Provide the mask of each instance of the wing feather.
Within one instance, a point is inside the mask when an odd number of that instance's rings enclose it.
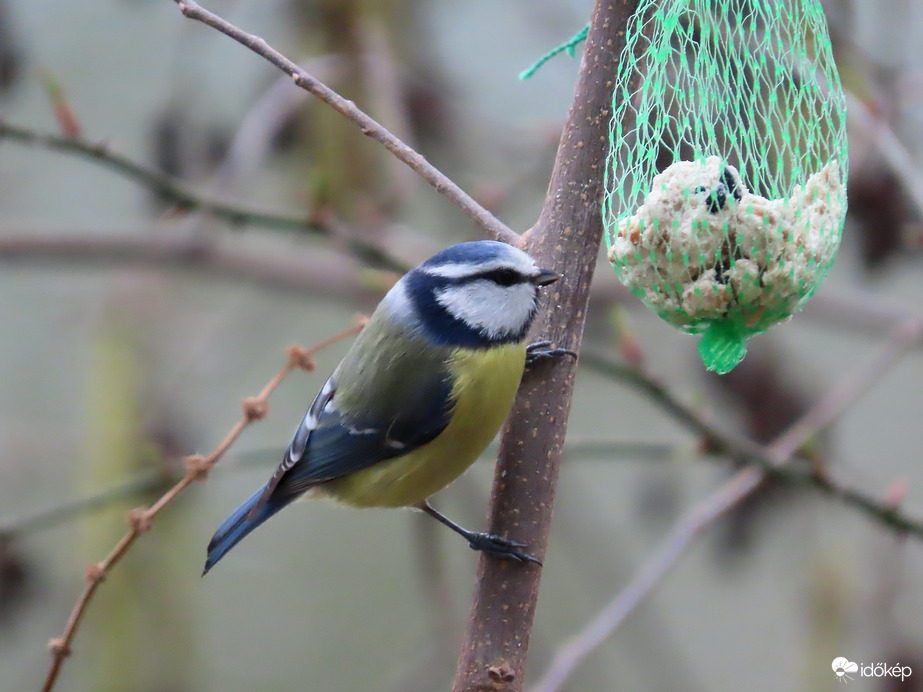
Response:
[[[291,441],[289,446],[284,454],[283,459],[265,486],[259,498],[247,515],[248,520],[252,521],[267,503],[285,474],[301,460],[313,432],[317,427],[324,410],[332,400],[337,390],[337,372],[333,372],[305,414]]]
[[[454,407],[451,379],[446,369],[429,376],[418,376],[388,415],[365,419],[362,412],[352,416],[337,409],[337,373],[331,377],[306,413],[283,458],[250,514],[258,513],[270,498],[275,502],[290,502],[314,486],[361,470],[384,460],[404,455],[437,437],[448,424]]]

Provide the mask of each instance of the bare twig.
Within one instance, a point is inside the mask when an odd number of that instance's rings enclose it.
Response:
[[[281,230],[304,230],[325,235],[329,232],[316,221],[302,216],[277,214],[206,198],[193,191],[172,177],[136,162],[111,150],[105,142],[98,143],[51,133],[44,133],[22,126],[11,124],[0,119],[0,138],[85,158],[108,168],[142,185],[158,195],[184,209],[202,211],[233,224],[249,224]]]
[[[346,235],[349,249],[368,262],[387,269],[403,271],[407,268],[401,260],[392,256],[387,249],[359,233],[343,234],[335,223],[317,217],[286,215],[215,199],[192,190],[175,179],[114,152],[104,143],[96,143],[55,134],[39,132],[26,127],[9,124],[0,119],[0,138],[63,153],[77,155],[104,166],[142,185],[182,209],[205,213],[234,225],[251,225],[283,231],[305,231],[325,237],[340,237]]]
[[[912,199],[919,213],[923,215],[923,175],[906,148],[883,119],[876,116],[860,98],[851,92],[846,91],[850,119],[857,119],[868,132],[885,161],[900,182],[908,196]]]
[[[811,488],[836,499],[894,530],[923,540],[923,520],[911,517],[886,501],[838,481],[828,474],[817,473],[814,468],[792,467],[785,464],[820,428],[839,417],[840,413],[829,414],[826,410],[812,415],[823,415],[823,426],[810,417],[810,413],[799,421],[771,446],[764,448],[741,435],[719,429],[694,409],[684,403],[664,385],[637,368],[619,362],[607,354],[593,348],[585,348],[581,355],[582,365],[623,381],[643,393],[680,423],[701,437],[708,452],[717,455],[726,455],[741,463],[754,467],[762,473],[792,483]],[[923,318],[919,317],[904,322],[893,331],[893,338],[898,338],[901,351],[914,348],[920,340],[917,325]],[[847,392],[848,396],[841,397],[846,406],[858,397]],[[873,379],[859,384],[867,389],[877,380]],[[782,452],[778,451],[777,445],[783,445]],[[911,335],[908,341],[904,339],[907,333]],[[890,367],[889,363],[882,365],[883,369]]]
[[[864,335],[877,340],[882,333],[888,332],[910,317],[909,312],[877,300],[873,301],[859,294],[843,295],[841,290],[825,292],[821,290],[820,294],[813,297],[807,304],[802,313],[809,322],[852,334]]]
[[[236,193],[245,187],[255,177],[272,150],[273,140],[297,110],[311,100],[309,95],[291,87],[291,80],[280,74],[273,83],[253,103],[240,121],[229,143],[226,154],[208,184],[210,190],[224,195]],[[333,56],[325,56],[309,61],[307,67],[327,78],[337,71],[339,60]]]
[[[141,473],[118,485],[87,496],[0,521],[0,543],[20,538],[33,532],[57,527],[74,519],[106,508],[113,504],[136,498],[171,485],[178,479],[178,474],[167,474],[161,471]],[[568,438],[563,454],[571,461],[597,461],[605,463],[626,459],[650,462],[668,462],[680,456],[691,457],[695,451],[692,447],[651,442],[627,442],[623,440],[597,440]],[[251,464],[265,464],[268,458],[281,457],[283,453],[281,446],[238,453],[222,464],[222,469],[236,468],[241,469]],[[425,559],[432,556],[434,548],[420,549],[423,580],[427,589],[434,589],[433,584],[440,583],[442,566],[428,563]],[[433,610],[434,620],[443,620],[451,609],[446,607],[445,594],[441,593],[437,601],[431,592],[426,596],[441,605]],[[418,545],[431,540],[427,529],[438,525],[429,521],[420,521]],[[498,448],[492,444],[480,459],[478,463],[493,463]]]
[[[53,688],[64,660],[70,653],[70,647],[93,595],[112,568],[122,559],[140,535],[152,528],[155,517],[187,487],[196,481],[202,480],[233,444],[248,425],[263,418],[268,410],[268,396],[292,370],[300,368],[310,371],[314,368],[313,356],[319,351],[359,331],[364,324],[360,322],[309,349],[293,346],[288,349],[288,361],[260,392],[257,396],[243,400],[243,415],[217,447],[207,456],[193,455],[185,458],[186,474],[150,507],[132,510],[128,516],[130,528],[104,560],[88,566],[85,574],[86,586],[73,610],[61,637],[53,639],[49,643],[52,659],[43,687],[43,692],[50,692]]]
[[[174,0],[185,17],[201,22],[221,32],[262,57],[293,78],[295,84],[311,93],[357,125],[362,133],[383,145],[389,151],[413,170],[466,214],[493,238],[512,244],[518,244],[519,235],[503,224],[421,155],[352,103],[309,74],[292,61],[270,46],[261,38],[248,33],[190,0]]]
[[[540,264],[563,272],[566,278],[554,285],[544,298],[550,306],[536,322],[533,333],[577,352],[581,346],[592,280],[602,236],[601,201],[612,97],[611,81],[624,40],[625,25],[636,4],[631,0],[596,0],[572,105],[563,130],[543,209],[533,229],[523,237],[525,247]],[[527,373],[505,428],[492,493],[488,531],[526,543],[529,552],[541,561],[545,554],[576,369],[572,358]],[[483,555],[479,559],[476,591],[454,684],[455,692],[479,690],[521,691],[542,570],[534,564],[512,564]]]
[[[562,645],[533,692],[552,692],[559,689],[576,669],[667,576],[698,535],[726,512],[748,496],[766,478],[767,470],[752,467],[740,471],[711,495],[681,518],[661,548],[628,585],[588,625]],[[865,365],[855,371],[825,396],[771,445],[764,454],[774,467],[784,465],[808,439],[836,420],[861,397],[923,337],[923,314],[899,325]],[[910,523],[903,517],[897,522],[898,509],[885,502],[874,502],[863,496],[861,501],[871,513],[881,513],[880,518],[892,527],[919,536],[923,535],[920,522]],[[827,480],[821,487],[832,494],[843,497],[850,492]]]
[[[79,516],[106,508],[114,503],[133,498],[164,488],[171,482],[163,472],[148,472],[131,479],[120,485],[83,498],[31,513],[25,516],[4,520],[0,525],[0,544],[34,531],[53,527]]]
[[[112,234],[71,229],[65,232],[29,231],[0,233],[0,263],[17,264],[23,261],[63,263],[104,263],[199,269],[236,281],[244,281],[268,287],[361,299],[379,296],[393,284],[393,273],[363,270],[347,258],[330,253],[289,247],[283,252],[269,252],[225,242],[216,235],[173,231],[166,229],[153,233],[143,231]]]
[[[358,299],[373,298],[391,286],[386,275],[379,282],[374,274],[367,274],[345,259],[319,253],[311,248],[302,250],[292,245],[281,252],[258,251],[250,245],[239,247],[228,238],[159,228],[155,235],[142,228],[110,235],[91,229],[69,229],[61,232],[21,230],[0,232],[0,262],[119,263],[201,269],[215,276],[244,281],[267,287],[309,293],[318,291]],[[809,302],[802,314],[815,323],[855,335],[878,336],[908,318],[906,312],[860,295],[827,295],[822,292]],[[597,277],[592,288],[592,299],[607,303],[627,301],[632,295],[612,277]],[[414,263],[391,258],[390,263],[394,271],[406,272]],[[414,239],[414,246],[423,245],[424,235]],[[435,249],[420,252],[420,260]],[[404,247],[408,244],[402,240],[394,245]]]
[[[390,286],[384,276],[380,284],[344,259],[326,255],[319,257],[316,250],[287,247],[284,252],[257,251],[252,246],[239,247],[220,237],[159,228],[156,235],[140,229],[108,235],[97,230],[69,229],[65,232],[32,231],[0,232],[0,262],[20,262],[121,263],[202,269],[220,277],[245,281],[268,287],[308,293],[320,291],[353,298],[373,297]],[[908,318],[906,313],[896,308],[855,295],[827,295],[822,292],[809,302],[803,313],[814,322],[852,334],[877,336]],[[627,301],[632,295],[613,278],[597,277],[592,288],[592,298],[607,303]],[[414,264],[393,257],[389,262],[393,271],[406,272]],[[422,234],[413,245],[422,244]],[[432,252],[421,252],[421,259]],[[398,241],[397,246],[405,247],[406,243]]]

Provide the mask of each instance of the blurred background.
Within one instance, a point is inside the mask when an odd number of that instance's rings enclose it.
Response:
[[[50,660],[45,644],[60,633],[83,585],[85,565],[103,558],[126,529],[125,510],[152,502],[182,474],[182,455],[213,450],[239,416],[241,398],[255,395],[281,366],[289,343],[310,346],[349,326],[355,313],[370,310],[396,275],[356,258],[354,238],[371,238],[410,265],[449,243],[480,237],[466,217],[338,115],[309,98],[262,60],[213,30],[183,18],[171,0],[0,0],[0,120],[29,131],[77,136],[212,197],[310,222],[328,234],[242,224],[197,213],[86,157],[22,142],[4,130],[0,151],[0,690],[38,689]],[[343,341],[320,354],[317,374],[292,373],[272,397],[270,416],[248,429],[210,476],[169,506],[100,588],[62,672],[61,690],[448,690],[472,594],[476,557],[461,540],[408,510],[345,511],[323,503],[297,504],[248,540],[204,580],[200,578],[206,544],[221,520],[267,478],[305,408],[349,344]],[[923,548],[816,492],[776,482],[768,485],[704,536],[655,594],[580,669],[569,690],[832,690],[831,659],[911,665],[915,674],[902,689],[918,689],[923,673]],[[745,363],[721,379],[704,374],[693,339],[673,330],[621,290],[608,265],[598,271],[586,343],[637,364],[717,425],[768,442],[874,352],[892,325],[922,306],[923,5],[912,0],[830,0],[826,4],[842,79],[850,94],[850,212],[838,261],[805,312],[754,341]],[[540,210],[579,63],[562,55],[525,83],[517,73],[586,24],[590,0],[456,3],[445,0],[212,0],[207,7],[267,41],[356,102],[410,143],[517,231],[528,229]],[[530,657],[529,677],[536,680],[557,648],[633,577],[679,517],[735,470],[629,384],[580,369]],[[882,498],[901,497],[909,514],[923,514],[923,369],[916,349],[803,453],[842,481]],[[493,468],[487,457],[436,499],[436,505],[465,526],[484,527]],[[858,680],[855,689],[898,689],[883,681]]]

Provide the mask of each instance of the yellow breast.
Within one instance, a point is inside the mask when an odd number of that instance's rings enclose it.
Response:
[[[509,412],[522,376],[526,353],[525,344],[512,344],[484,350],[456,350],[450,365],[455,380],[453,393],[456,403],[449,425],[432,441],[403,456],[384,461],[350,475],[327,483],[319,490],[347,504],[363,507],[384,506],[392,507],[417,505],[455,480],[477,459],[497,433]]]

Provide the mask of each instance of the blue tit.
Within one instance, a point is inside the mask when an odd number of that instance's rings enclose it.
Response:
[[[562,278],[558,272],[540,268],[528,254],[512,246],[491,240],[461,243],[441,251],[402,277],[388,292],[304,416],[273,477],[226,519],[209,543],[205,573],[250,532],[294,500],[308,493],[328,497],[355,507],[412,507],[422,510],[466,538],[472,548],[511,559],[538,561],[517,549],[524,545],[493,535],[465,530],[435,510],[426,500],[460,476],[488,446],[509,413],[527,362],[571,352],[541,342],[527,348],[526,338],[537,311],[539,288]]]

